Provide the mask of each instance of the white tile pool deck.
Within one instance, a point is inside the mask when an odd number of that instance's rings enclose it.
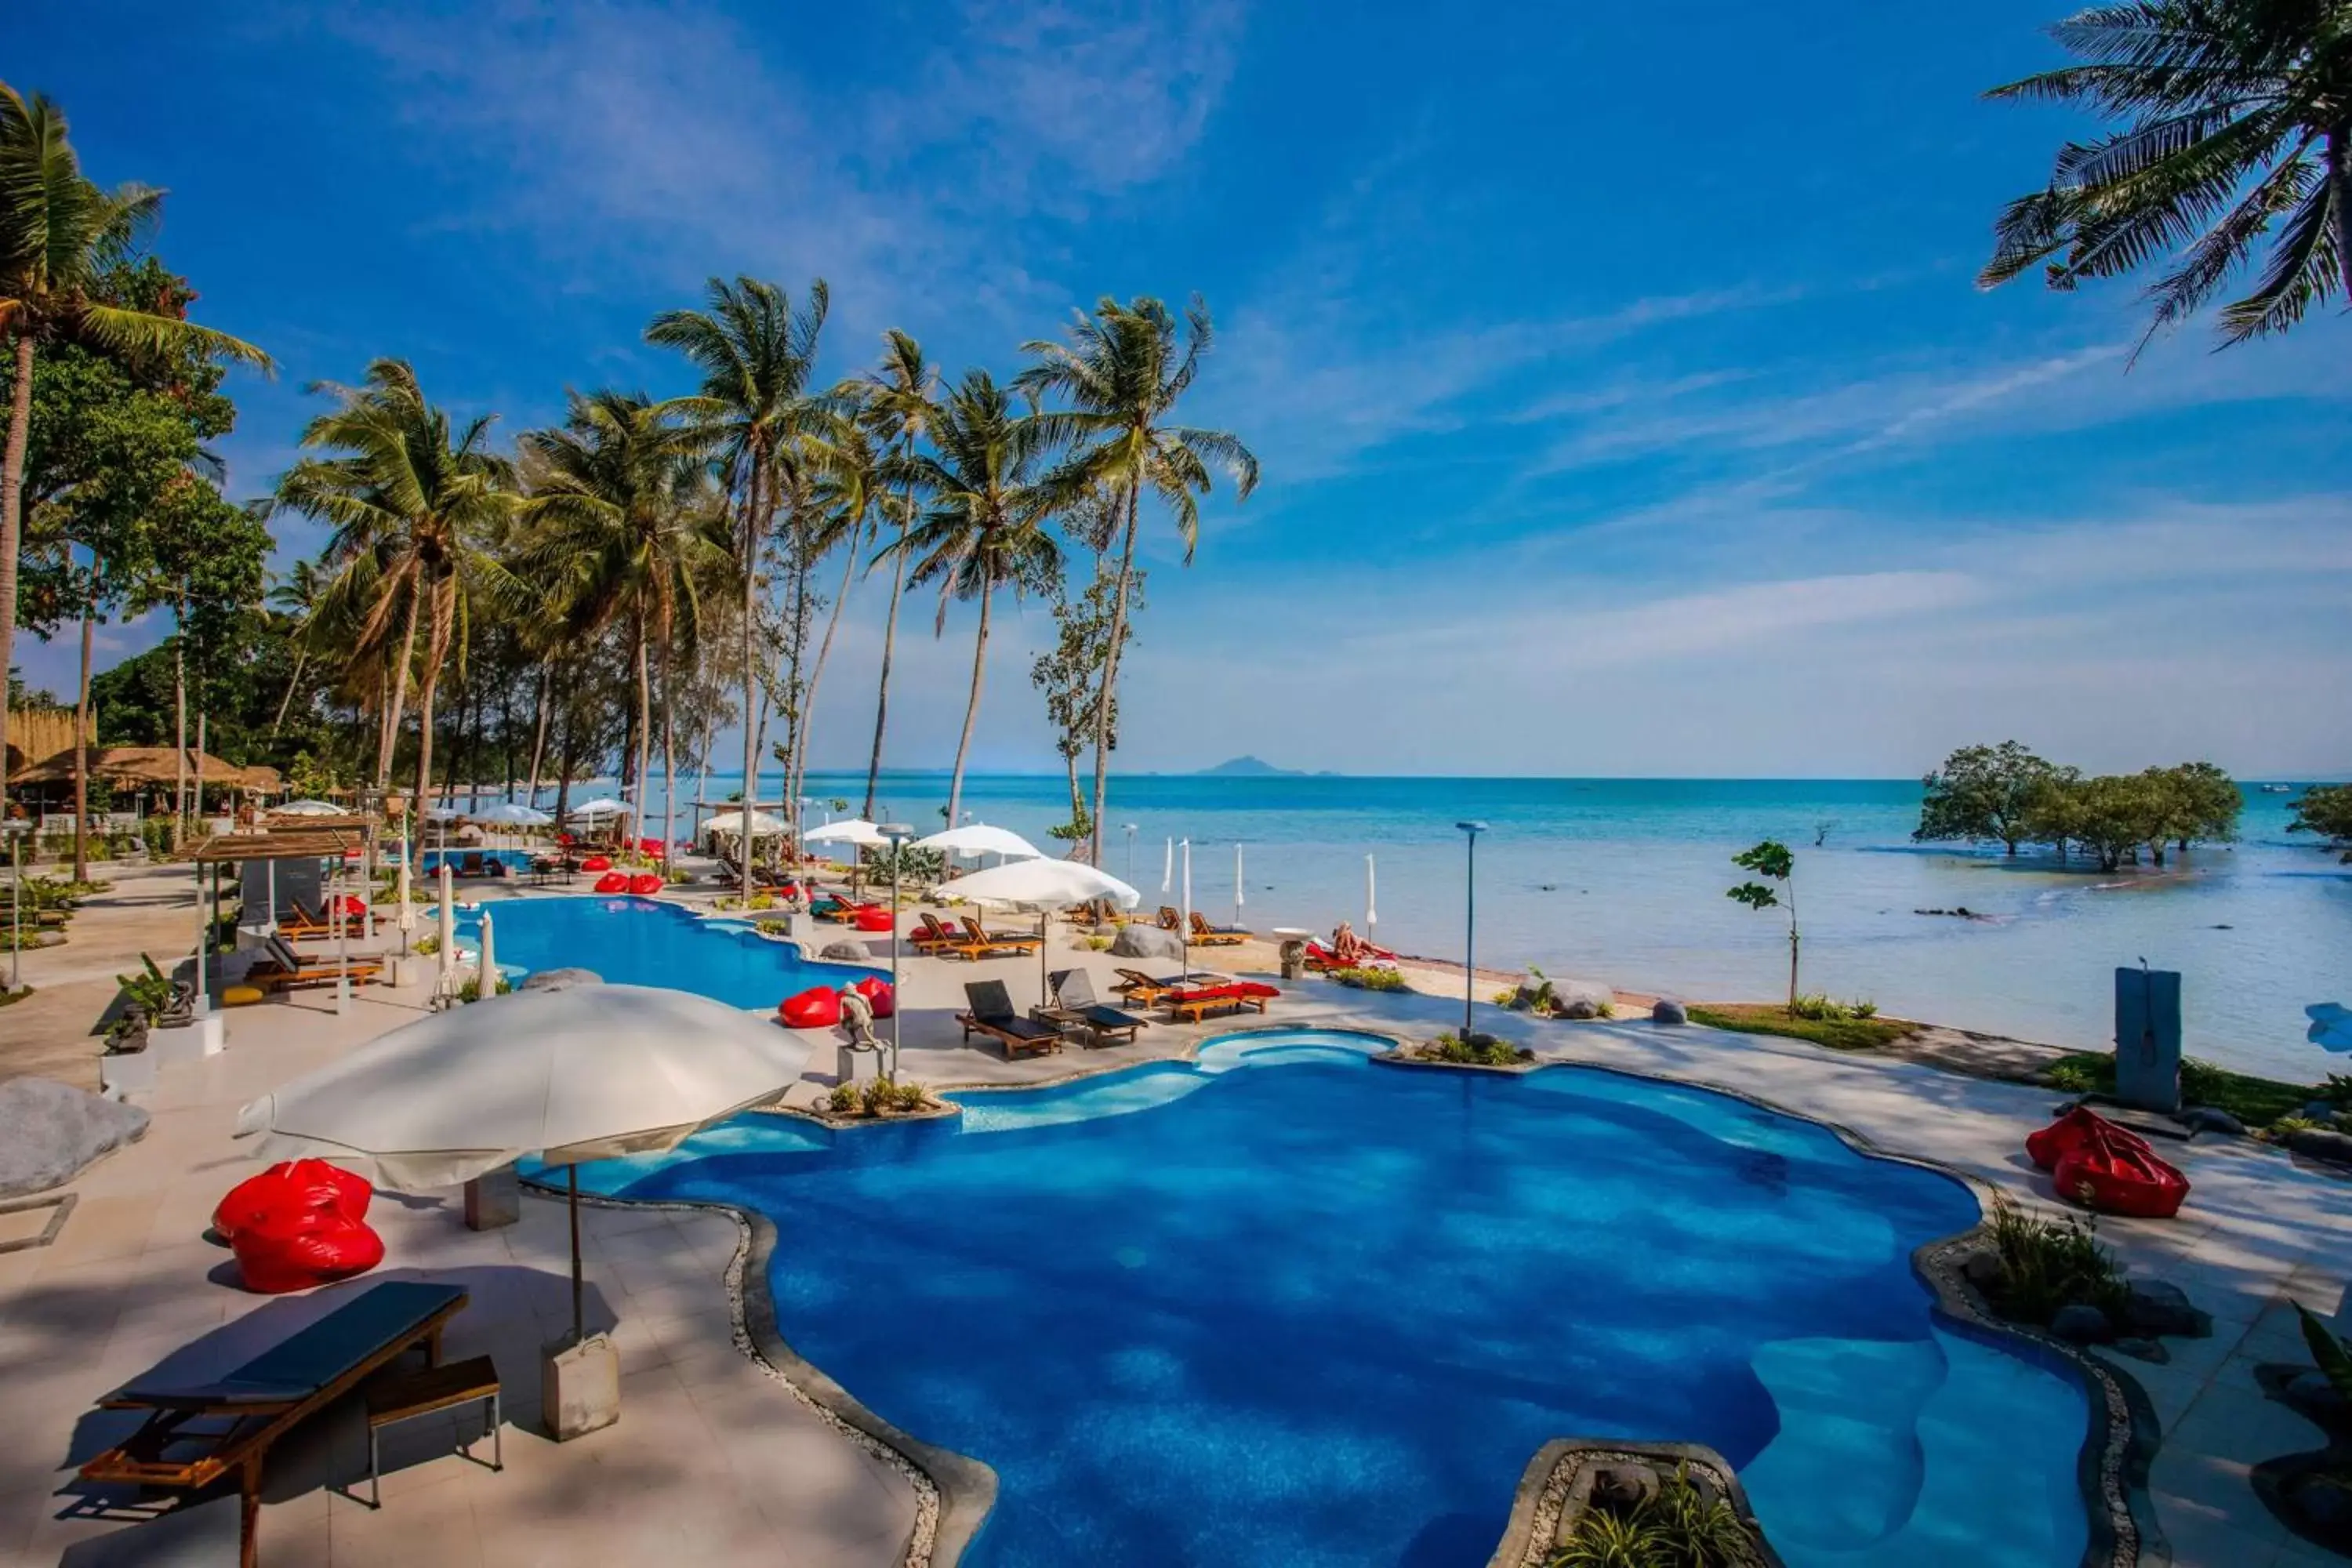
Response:
[[[278,1448],[259,1526],[262,1561],[274,1563],[593,1564],[756,1563],[882,1568],[903,1562],[918,1509],[913,1487],[861,1450],[736,1349],[722,1279],[740,1233],[725,1217],[597,1209],[585,1214],[588,1281],[624,1357],[620,1425],[562,1447],[536,1436],[538,1346],[569,1320],[562,1205],[527,1197],[521,1224],[499,1232],[466,1231],[452,1191],[416,1199],[381,1195],[371,1216],[389,1249],[383,1274],[409,1269],[469,1284],[473,1304],[451,1325],[451,1354],[494,1353],[507,1386],[506,1473],[497,1475],[446,1452],[452,1427],[428,1420],[394,1432],[381,1512],[331,1492],[363,1468],[364,1439],[350,1411],[317,1421]],[[341,1018],[328,992],[229,1014],[229,1051],[164,1073],[149,1136],[78,1179],[79,1206],[52,1247],[0,1256],[0,1566],[95,1560],[99,1537],[138,1526],[75,1512],[71,1468],[117,1427],[91,1411],[94,1398],[169,1356],[188,1371],[234,1362],[326,1303],[249,1296],[220,1279],[228,1255],[200,1238],[220,1194],[253,1168],[228,1133],[242,1101],[421,1013],[422,984],[370,992]],[[2294,1541],[2256,1501],[2244,1475],[2256,1460],[2320,1446],[2318,1430],[2259,1393],[2254,1363],[2304,1359],[2291,1300],[2336,1314],[2352,1263],[2352,1188],[2245,1142],[2198,1142],[2178,1155],[2197,1186],[2186,1218],[2173,1223],[2107,1222],[2101,1232],[2134,1268],[2178,1282],[2217,1323],[2209,1341],[2168,1341],[2169,1365],[2115,1363],[2146,1392],[2165,1433],[2148,1485],[2173,1563],[2247,1568],[2301,1568],[2337,1560]],[[1732,1088],[2030,1194],[2047,1195],[2021,1145],[2053,1101],[2051,1093],[1765,1039],[1632,1023],[1510,1022],[1507,1027],[1549,1059],[1618,1067]],[[980,973],[1004,979],[1019,1005],[1034,992],[1034,960],[971,964],[906,958],[905,1072],[938,1086],[1029,1082],[1180,1053],[1199,1037],[1263,1022],[1426,1032],[1460,1018],[1458,1001],[1346,991],[1314,980],[1293,984],[1268,1019],[1149,1029],[1139,1047],[1006,1061],[957,1044],[961,982]],[[821,1093],[833,1057],[826,1034],[795,1100]],[[1055,950],[1054,966],[1082,963],[1109,979],[1108,955]]]

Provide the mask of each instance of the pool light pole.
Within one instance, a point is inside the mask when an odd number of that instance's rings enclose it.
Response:
[[[1133,881],[1133,871],[1132,867],[1134,848],[1138,831],[1138,825],[1130,822],[1123,826],[1127,840],[1126,879],[1132,885]]]
[[[1476,836],[1489,828],[1485,821],[1463,820],[1455,825],[1466,837],[1465,929],[1465,1019],[1463,1040],[1466,1047],[1473,1035],[1473,1006],[1475,995],[1475,860]]]
[[[899,985],[900,935],[898,921],[903,844],[913,836],[913,826],[901,823],[878,824],[877,831],[889,842],[892,850],[891,877],[892,897],[890,953],[891,983],[891,1047],[890,1077],[895,1079],[899,1066],[900,1022],[903,1013]]]
[[[12,994],[23,989],[21,978],[22,928],[21,920],[21,885],[23,879],[23,846],[33,826],[27,819],[11,819],[0,823],[0,833],[5,833],[9,839],[12,851],[11,909],[11,957],[8,992]]]

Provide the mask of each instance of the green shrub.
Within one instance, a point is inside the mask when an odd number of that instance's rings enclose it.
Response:
[[[756,930],[764,935],[774,937],[783,937],[789,935],[790,928],[788,921],[778,919],[763,919],[754,922]]]
[[[2096,1076],[2086,1068],[2069,1060],[2062,1060],[2041,1074],[2043,1083],[2063,1093],[2084,1094],[2095,1091],[2099,1087]]]
[[[1098,952],[1108,951],[1114,943],[1115,938],[1106,936],[1090,934],[1083,939],[1085,946],[1090,951]]]
[[[470,1004],[480,999],[480,983],[478,975],[467,980],[460,987],[457,994],[460,1001]],[[515,990],[513,983],[501,973],[497,978],[494,994],[504,995],[511,994]]]
[[[145,1016],[152,1017],[162,1014],[173,998],[174,987],[172,980],[162,973],[151,956],[142,952],[141,956],[143,973],[135,974],[117,974],[116,979],[129,1006],[136,1009]]]
[[[429,956],[438,953],[440,942],[437,933],[428,933],[416,939],[411,950],[416,954],[422,956]]]
[[[2252,1128],[2268,1127],[2284,1118],[2296,1116],[2311,1100],[2330,1098],[2325,1089],[2283,1082],[2236,1072],[2197,1058],[2183,1058],[2180,1082],[2183,1102],[2221,1109]],[[2067,1092],[2114,1092],[2115,1061],[2112,1052],[2086,1052],[2067,1056],[2044,1071],[2044,1079],[2058,1087],[2057,1073],[2067,1074]]]
[[[2006,1194],[1995,1192],[1990,1231],[1999,1266],[1999,1277],[1984,1292],[1996,1311],[2013,1321],[2046,1326],[2062,1307],[2079,1304],[2095,1306],[2117,1318],[2126,1291],[2124,1279],[2114,1256],[2097,1240],[2094,1220],[2073,1213],[2053,1219],[2036,1216],[2020,1208]]]
[[[1549,1561],[1548,1568],[1749,1568],[1760,1561],[1756,1534],[1724,1497],[1692,1481],[1685,1467],[1678,1467],[1674,1476],[1660,1478],[1659,1489],[1623,1513],[1600,1505],[1588,1508],[1579,1518],[1571,1536]]]
[[[920,1111],[936,1103],[921,1084],[909,1080],[902,1083],[886,1075],[862,1084],[839,1083],[829,1093],[824,1103],[828,1110],[836,1116],[875,1118]]]
[[[1877,1009],[1874,1001],[1863,998],[1843,1004],[1823,994],[1802,994],[1794,999],[1788,1010],[1794,1018],[1825,1023],[1874,1018]]]
[[[837,1115],[849,1115],[858,1111],[862,1105],[862,1099],[858,1086],[849,1082],[841,1082],[832,1089],[825,1102],[828,1110]]]
[[[1413,1049],[1412,1054],[1422,1059],[1474,1065],[1509,1066],[1532,1059],[1532,1051],[1495,1036],[1475,1033],[1465,1037],[1449,1030]]]
[[[1839,1050],[1870,1050],[1883,1047],[1905,1037],[1911,1030],[1899,1022],[1874,1017],[1813,1019],[1793,1016],[1780,1004],[1726,1004],[1688,1007],[1689,1020],[1702,1026],[1738,1032],[1794,1037]]]
[[[1410,988],[1403,975],[1395,969],[1384,967],[1351,967],[1327,971],[1328,977],[1343,985],[1380,992],[1402,992]]]

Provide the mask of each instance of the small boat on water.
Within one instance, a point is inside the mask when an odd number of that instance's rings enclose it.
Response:
[[[2285,784],[2272,783],[2260,785],[2261,792],[2266,794],[2291,794],[2294,786]]]

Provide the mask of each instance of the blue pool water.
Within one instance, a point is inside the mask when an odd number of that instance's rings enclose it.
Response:
[[[887,978],[882,970],[803,961],[794,946],[768,940],[740,922],[701,920],[671,904],[626,897],[552,897],[506,900],[485,905],[494,917],[496,950],[502,971],[512,965],[529,971],[573,966],[590,969],[608,983],[681,988],[744,1008],[772,1009],[783,998],[814,984],[841,984],[870,974]],[[461,915],[457,934],[468,949],[478,942],[479,910]]]
[[[1705,1441],[1739,1468],[1768,1531],[1792,1566],[2072,1568],[2088,1534],[2074,1475],[2087,1407],[2074,1381],[1937,1321],[1906,1259],[1914,1247],[1973,1224],[1977,1204],[1958,1182],[1913,1167],[1862,1158],[1827,1131],[1727,1098],[1578,1068],[1514,1078],[1374,1067],[1368,1036],[1229,1036],[1192,1064],[1159,1063],[1053,1089],[963,1095],[964,1118],[840,1134],[779,1118],[739,1118],[663,1154],[583,1168],[588,1184],[623,1196],[719,1201],[763,1211],[778,1227],[770,1278],[784,1337],[887,1421],[996,1468],[1001,1497],[970,1561],[982,1565],[1483,1563],[1498,1540],[1520,1470],[1544,1440],[1569,1434]]]
[[[423,851],[419,860],[421,873],[428,877],[437,874],[439,867],[446,857],[454,876],[458,874],[461,864],[469,854],[484,863],[493,860],[502,862],[510,876],[530,870],[534,857],[531,851],[509,848],[494,849],[467,850],[457,849]]]

